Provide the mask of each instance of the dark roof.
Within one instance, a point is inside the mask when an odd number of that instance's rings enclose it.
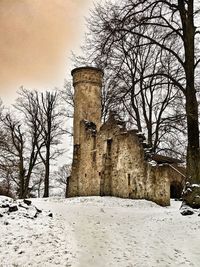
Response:
[[[182,163],[184,162],[180,160],[175,158],[165,156],[157,154],[153,154],[155,155],[152,155],[152,159],[158,163],[162,164],[163,163],[167,163],[171,164],[176,163]]]

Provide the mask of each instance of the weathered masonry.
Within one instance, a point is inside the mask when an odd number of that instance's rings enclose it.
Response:
[[[101,89],[103,73],[100,69],[89,67],[76,68],[72,71],[74,90],[75,90],[74,99],[75,106],[74,111],[74,147],[72,169],[72,173],[68,183],[68,197],[81,196],[114,196],[126,198],[140,199],[142,198],[153,201],[161,205],[165,206],[170,204],[170,190],[174,197],[179,195],[184,183],[184,175],[181,169],[177,166],[178,161],[166,157],[158,156],[159,160],[154,159],[154,163],[150,162],[148,150],[144,141],[144,135],[135,130],[128,131],[124,122],[111,113],[109,118],[105,124],[101,125]]]

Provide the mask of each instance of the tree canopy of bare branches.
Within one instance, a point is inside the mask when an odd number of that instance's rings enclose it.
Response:
[[[10,111],[4,110],[1,112],[0,121],[1,126],[0,137],[0,170],[2,177],[4,177],[8,184],[12,181],[17,189],[17,197],[24,198],[28,196],[31,190],[35,190],[37,188],[39,193],[41,187],[41,183],[44,182],[44,196],[49,197],[49,181],[51,161],[55,159],[65,151],[60,145],[62,142],[62,137],[66,132],[64,129],[65,125],[62,110],[62,106],[59,102],[59,96],[57,92],[50,92],[40,93],[36,91],[30,91],[23,88],[18,92],[18,98],[16,103]],[[44,177],[37,174],[42,172]]]
[[[63,115],[59,101],[59,96],[57,91],[53,92],[48,92],[48,91],[40,93],[36,91],[29,91],[23,88],[22,88],[19,94],[20,94],[16,108],[23,112],[27,120],[27,124],[32,123],[32,120],[34,120],[38,123],[39,133],[39,139],[36,143],[38,154],[43,164],[44,168],[44,197],[49,197],[49,187],[50,165],[50,161],[61,155],[65,151],[59,146],[62,141],[62,136],[66,133],[63,127]]]
[[[121,90],[115,90],[114,101],[125,110],[136,123],[138,128],[142,128],[143,121],[147,127],[148,142],[157,150],[164,135],[173,132],[180,137],[180,132],[184,133],[185,130],[182,122],[186,119],[187,141],[187,175],[191,182],[196,182],[200,183],[200,164],[199,139],[197,89],[199,57],[199,51],[197,46],[199,31],[195,26],[195,22],[199,15],[199,10],[196,8],[195,1],[177,0],[178,1],[158,0],[154,1],[146,0],[127,0],[123,1],[107,1],[104,5],[98,4],[92,12],[88,22],[89,32],[87,39],[85,50],[87,53],[84,59],[86,62],[93,63],[109,71],[110,78],[117,80],[117,87]],[[169,139],[169,134],[162,145]],[[180,108],[172,109],[176,106]]]

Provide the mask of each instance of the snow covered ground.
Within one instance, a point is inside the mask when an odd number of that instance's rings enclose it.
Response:
[[[164,208],[150,202],[143,200],[132,200],[107,197],[80,197],[82,198],[60,199],[32,199],[33,206],[28,211],[20,207],[18,211],[10,213],[10,215],[4,214],[0,219],[0,266],[4,267],[15,266],[56,266],[89,267],[144,267],[191,266],[200,267],[200,216],[198,216],[199,211],[190,216],[181,216],[179,209],[181,202],[176,201],[172,201],[171,206]],[[34,219],[34,205],[38,208],[44,210]],[[49,217],[49,210],[53,211],[53,218]],[[4,210],[0,208],[0,214]]]

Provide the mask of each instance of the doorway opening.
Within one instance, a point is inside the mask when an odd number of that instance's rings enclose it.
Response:
[[[174,199],[178,199],[181,198],[182,193],[182,189],[183,189],[181,184],[176,183],[172,183],[170,186],[170,198]]]

